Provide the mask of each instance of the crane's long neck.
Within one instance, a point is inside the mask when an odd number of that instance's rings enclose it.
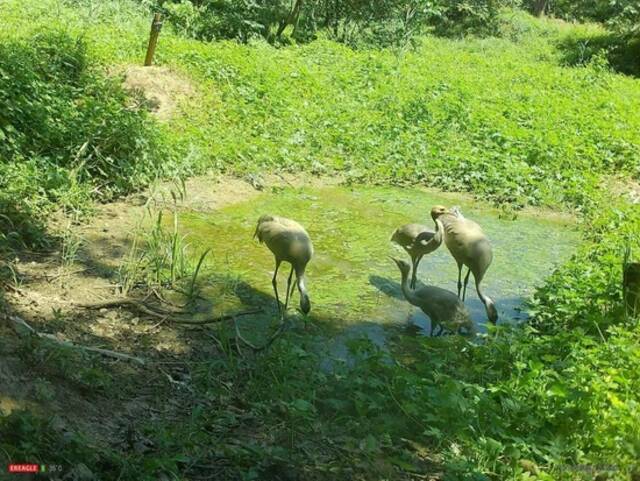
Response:
[[[484,304],[488,319],[494,324],[496,324],[498,319],[498,313],[494,303],[492,299],[481,291],[480,284],[477,280],[476,283],[476,287],[477,293],[482,303]]]
[[[435,233],[429,244],[434,244],[435,248],[439,247],[442,242],[444,238],[445,232],[445,227],[440,217],[435,219],[434,218],[435,228]]]
[[[401,288],[404,296],[411,304],[415,304],[416,298],[414,292],[411,288],[409,282],[409,273],[402,271],[401,274]]]
[[[296,282],[300,295],[300,307],[302,311],[306,314],[310,311],[311,306],[309,296],[306,287],[305,281],[304,268],[296,268]]]
[[[304,273],[300,275],[297,275],[297,281],[296,279],[298,289],[301,294],[308,295],[307,291],[305,281]]]

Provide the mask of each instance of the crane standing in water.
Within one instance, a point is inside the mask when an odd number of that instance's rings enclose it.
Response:
[[[411,258],[412,273],[410,287],[415,290],[417,278],[417,272],[418,266],[423,256],[429,254],[439,246],[439,244],[433,243],[428,243],[436,233],[426,226],[420,224],[410,223],[397,228],[393,233],[390,240],[400,246],[408,253]],[[424,244],[415,241],[418,236],[428,242]]]
[[[309,313],[311,306],[305,283],[305,270],[314,253],[312,242],[309,235],[302,225],[287,218],[269,215],[264,215],[259,218],[254,235],[261,243],[265,243],[274,256],[276,264],[272,283],[281,319],[283,319],[287,308],[289,300],[293,293],[292,277],[295,270],[296,276],[296,282],[300,295],[300,309],[305,314]],[[291,263],[291,269],[288,279],[284,308],[282,308],[277,289],[277,275],[280,265],[283,261]]]
[[[436,234],[430,237],[421,235],[415,240],[426,248],[433,248],[433,245],[440,245],[443,237],[448,249],[456,261],[458,268],[458,298],[462,289],[462,300],[464,301],[470,273],[473,273],[478,296],[484,305],[489,319],[494,325],[498,319],[498,314],[494,303],[489,297],[482,293],[480,286],[482,280],[492,261],[493,256],[491,244],[479,225],[471,220],[464,218],[458,210],[450,211],[443,206],[434,206],[431,211],[431,216],[436,224]],[[468,270],[464,280],[464,286],[461,280],[462,266],[467,266]]]
[[[400,270],[401,274],[401,285],[402,291],[407,301],[413,305],[420,308],[430,319],[431,323],[430,335],[433,335],[435,326],[440,326],[440,335],[445,329],[454,332],[459,332],[463,327],[469,333],[475,333],[474,326],[465,307],[463,302],[453,292],[434,286],[426,285],[416,289],[411,288],[408,280],[410,268],[409,264],[404,261],[392,258]]]
[[[424,256],[429,254],[435,250],[440,246],[441,242],[437,240],[430,242],[434,237],[436,232],[421,224],[411,223],[403,225],[395,230],[391,236],[390,240],[400,246],[408,253],[412,260],[412,267],[411,288],[415,290],[417,279],[417,274],[418,266]],[[457,217],[463,219],[464,217],[457,206],[451,209],[451,213]],[[422,242],[416,242],[419,237]]]

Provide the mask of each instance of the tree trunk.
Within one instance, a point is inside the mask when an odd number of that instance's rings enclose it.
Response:
[[[278,30],[275,37],[279,38],[284,31],[288,25],[292,25],[297,26],[297,24],[303,0],[295,0],[290,11],[286,18],[281,20]]]
[[[533,14],[537,17],[541,17],[545,12],[547,5],[547,0],[534,0],[533,5]]]
[[[630,263],[625,266],[624,272],[623,285],[624,300],[625,298],[627,312],[631,317],[640,316],[640,263]]]

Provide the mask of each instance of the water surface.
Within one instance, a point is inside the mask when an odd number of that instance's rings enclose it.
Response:
[[[569,222],[542,216],[521,215],[515,220],[499,219],[499,212],[481,203],[465,201],[416,189],[383,187],[279,189],[265,193],[246,202],[208,213],[187,212],[181,215],[181,226],[196,249],[211,248],[211,253],[206,270],[221,282],[212,281],[206,292],[212,301],[211,309],[227,311],[258,303],[269,308],[262,316],[242,320],[250,332],[274,317],[275,309],[271,282],[274,266],[273,256],[265,246],[252,239],[258,217],[266,212],[292,218],[306,226],[314,243],[315,255],[307,270],[307,284],[312,301],[311,322],[335,327],[337,336],[346,338],[365,333],[379,343],[384,340],[384,326],[414,323],[428,331],[429,321],[423,313],[406,302],[401,295],[399,271],[388,255],[409,259],[403,251],[389,242],[392,231],[403,223],[418,222],[433,226],[428,212],[434,204],[459,205],[464,215],[480,224],[494,247],[494,260],[483,281],[483,291],[493,299],[497,306],[501,322],[516,322],[525,318],[523,303],[553,269],[568,259],[577,246],[579,235]],[[443,243],[440,249],[422,259],[418,280],[456,292],[457,266]],[[486,321],[485,309],[478,298],[471,277],[465,302],[481,332]],[[284,294],[288,266],[284,264],[279,276]],[[297,307],[297,293],[292,304]]]

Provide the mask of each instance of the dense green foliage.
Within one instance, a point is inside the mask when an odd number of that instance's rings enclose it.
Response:
[[[418,182],[453,190],[467,190],[501,203],[563,205],[586,208],[602,184],[601,176],[614,170],[639,176],[640,119],[634,107],[640,96],[635,82],[610,73],[600,56],[578,69],[561,68],[574,54],[557,47],[581,38],[599,35],[599,29],[561,27],[551,22],[536,22],[519,14],[505,14],[500,21],[500,34],[508,39],[451,41],[432,37],[423,38],[416,50],[397,55],[390,51],[355,51],[328,41],[317,41],[307,46],[278,49],[260,42],[247,46],[227,42],[204,44],[164,33],[158,60],[187,73],[200,86],[196,100],[184,106],[184,113],[170,120],[167,139],[181,158],[177,167],[186,172],[201,172],[213,167],[238,172],[255,171],[264,168],[331,173],[342,170],[352,181]],[[135,31],[143,39],[149,26],[137,20],[119,21],[118,35],[105,28],[91,29],[74,10],[66,13],[74,29],[82,29],[93,55],[106,62],[127,62],[142,55],[143,42],[134,47]],[[32,35],[38,24],[20,25],[20,34]],[[119,18],[109,9],[97,17],[110,22]],[[77,152],[85,140],[74,139],[72,153]],[[174,155],[163,156],[163,165],[173,163]],[[142,131],[133,129],[131,137],[142,139]],[[139,155],[131,150],[121,157]],[[555,169],[560,158],[564,169]],[[139,142],[156,143],[147,137]],[[126,111],[130,117],[144,115]]]
[[[212,125],[220,142],[207,145],[208,154],[217,161],[237,169],[279,168],[294,171],[310,168],[318,172],[344,171],[354,181],[420,182],[447,189],[471,191],[494,200],[519,205],[536,204],[588,206],[600,182],[600,175],[613,169],[637,175],[640,143],[637,111],[632,107],[639,95],[634,83],[614,76],[597,66],[567,71],[549,63],[540,63],[507,42],[468,41],[464,43],[428,38],[418,50],[398,58],[389,52],[361,53],[325,41],[296,49],[278,50],[263,44],[243,47],[231,43],[196,49],[178,49],[169,55],[212,84],[206,102],[213,106],[220,97],[225,103],[200,114],[204,128],[190,127],[195,138],[207,139]],[[562,172],[556,169],[561,158]]]
[[[18,163],[25,159],[37,159],[46,164],[75,172],[80,182],[92,179],[104,198],[109,199],[111,195],[126,192],[145,182],[136,176],[150,175],[153,169],[150,158],[155,152],[144,111],[128,108],[125,95],[116,78],[111,80],[88,69],[85,45],[80,38],[72,38],[60,32],[37,34],[23,42],[3,44],[0,53],[1,68],[4,72],[2,90],[2,126],[4,143],[0,147],[0,156],[10,163]]]
[[[573,45],[566,45],[571,49],[576,49],[580,53],[576,56],[589,60],[597,54],[607,59],[616,70],[629,74],[640,76],[640,15],[640,4],[637,0],[597,1],[582,1],[584,2],[561,1],[548,2],[550,14],[567,20],[590,21],[600,22],[606,26],[607,30],[602,32],[598,35],[574,39]]]
[[[503,38],[455,40],[421,36],[414,51],[354,50],[326,39],[278,49],[264,42],[206,44],[163,31],[157,59],[191,78],[197,95],[160,129],[143,110],[131,108],[117,80],[99,68],[141,59],[148,30],[148,18],[128,1],[101,2],[90,14],[85,2],[12,2],[0,4],[9,27],[0,36],[0,234],[17,244],[38,244],[43,235],[42,214],[57,205],[81,207],[88,198],[107,199],[145,185],[161,168],[191,173],[215,169],[242,174],[283,170],[345,175],[352,182],[425,184],[451,190],[463,190],[513,207],[534,204],[579,210],[586,242],[574,259],[553,274],[532,303],[534,317],[529,327],[500,329],[477,345],[460,338],[414,339],[411,350],[388,354],[361,340],[352,347],[361,362],[330,373],[320,371],[310,335],[291,332],[260,357],[238,357],[228,345],[224,357],[203,359],[191,369],[196,401],[185,418],[153,420],[144,434],[156,444],[149,452],[98,446],[27,413],[0,418],[0,456],[46,462],[85,463],[103,479],[137,480],[158,479],[160,471],[177,480],[192,465],[219,463],[231,479],[372,479],[382,473],[390,479],[411,479],[411,472],[443,471],[446,480],[563,479],[637,479],[640,455],[639,322],[624,316],[619,286],[624,248],[638,254],[639,208],[607,193],[611,173],[638,181],[640,168],[640,88],[638,81],[612,73],[601,55],[570,62],[566,55],[572,38],[593,38],[600,30],[507,14],[494,26]],[[254,18],[248,25],[232,16],[240,2],[224,1],[224,16],[209,3],[166,6],[184,31],[207,38],[269,36],[287,10],[278,2],[278,17]],[[336,37],[353,22],[362,33],[376,25],[350,2],[351,21],[335,19]],[[524,470],[523,459],[540,466],[537,476]],[[317,27],[312,25],[294,35],[315,35]],[[458,25],[457,10],[442,14]],[[564,68],[565,63],[585,63],[581,68]],[[298,26],[311,21],[301,13]]]
[[[612,1],[590,0],[577,2],[565,0],[548,2],[548,12],[559,18],[564,18],[569,20],[588,21],[595,21],[609,24],[616,27],[637,28],[638,20],[640,20],[640,2],[637,0],[620,0]]]
[[[415,0],[372,0],[368,1],[300,0],[254,1],[236,0],[172,0],[158,2],[156,7],[165,12],[182,33],[202,39],[237,39],[245,41],[253,37],[261,37],[273,42],[290,38],[299,41],[307,41],[317,37],[319,33],[338,41],[353,45],[386,45],[403,44],[418,34],[432,31],[439,34],[450,35],[469,33],[495,34],[498,30],[501,11],[507,7],[527,7],[535,11],[541,9],[554,16],[568,20],[593,21],[605,24],[625,42],[629,41],[629,36],[637,35],[640,21],[640,3],[636,0],[607,1],[597,0],[577,2],[566,1],[514,0],[441,0],[426,2]]]
[[[0,220],[0,230],[5,233],[19,234],[28,245],[37,240],[37,220],[33,217],[53,203],[63,207],[79,207],[91,196],[105,200],[147,184],[158,172],[155,162],[159,153],[159,144],[144,111],[129,108],[127,97],[116,79],[106,77],[90,65],[84,40],[53,30],[39,33],[27,38],[3,42],[0,46],[0,165],[0,208],[4,214]]]
[[[162,8],[181,31],[202,39],[235,39],[246,40],[254,36],[262,37],[271,41],[283,40],[283,34],[289,25],[291,38],[299,41],[313,39],[321,32],[338,41],[353,45],[390,45],[404,43],[418,33],[432,29],[441,34],[454,34],[472,31],[486,33],[494,31],[500,8],[516,5],[513,0],[484,0],[462,1],[441,0],[430,2],[411,0],[372,0],[368,1],[302,0],[253,1],[237,0],[177,0],[170,2],[161,2]]]
[[[640,242],[640,210],[637,205],[627,206],[614,205],[602,215],[598,215],[587,228],[586,236],[591,241],[581,248],[573,260],[555,272],[548,281],[547,285],[538,291],[536,298],[532,304],[536,327],[545,333],[553,334],[569,330],[579,329],[593,336],[599,336],[610,327],[625,319],[620,284],[622,277],[623,254],[626,248],[637,249]]]
[[[564,19],[600,22],[607,27],[593,35],[572,35],[564,37],[564,49],[568,51],[567,60],[572,64],[589,62],[593,58],[606,59],[615,70],[640,76],[640,29],[640,4],[635,0],[616,1],[564,2],[497,0],[453,1],[447,0],[424,2],[413,0],[384,0],[337,2],[330,0],[285,0],[262,2],[239,0],[175,0],[159,3],[156,7],[166,14],[170,23],[182,34],[201,39],[234,39],[244,41],[254,38],[263,38],[272,43],[305,42],[322,36],[355,47],[406,46],[415,42],[420,34],[431,32],[438,35],[451,36],[471,33],[500,36],[503,32],[505,12],[514,7],[544,8],[548,13]]]

